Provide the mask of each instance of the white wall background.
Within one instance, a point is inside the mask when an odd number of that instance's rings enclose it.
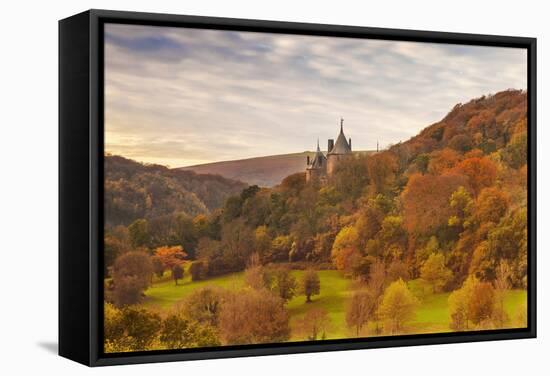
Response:
[[[64,375],[99,374],[259,375],[284,375],[305,374],[328,375],[352,374],[461,375],[476,374],[497,375],[546,374],[550,369],[550,331],[548,298],[550,286],[548,247],[550,240],[546,235],[549,224],[546,214],[550,208],[548,192],[550,188],[547,168],[550,163],[550,151],[544,147],[550,140],[550,130],[544,126],[548,120],[548,78],[550,35],[546,2],[538,0],[491,1],[465,0],[451,2],[441,1],[404,0],[355,2],[342,0],[328,2],[288,0],[268,1],[224,0],[150,1],[95,0],[46,2],[14,1],[3,3],[1,27],[0,92],[2,96],[0,128],[0,159],[2,182],[0,186],[1,253],[0,286],[0,373],[4,375],[41,373]],[[57,20],[90,8],[97,8],[322,23],[538,37],[538,141],[539,189],[538,289],[539,339],[523,340],[279,356],[89,369],[55,355],[57,336]]]

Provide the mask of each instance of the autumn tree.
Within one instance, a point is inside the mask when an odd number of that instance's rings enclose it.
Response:
[[[448,226],[455,226],[462,230],[470,225],[470,217],[473,211],[474,201],[473,201],[470,193],[464,186],[460,186],[457,190],[453,192],[450,198],[451,216],[448,221]]]
[[[131,248],[128,240],[123,238],[116,233],[117,231],[110,231],[105,234],[104,241],[104,273],[106,276],[109,275],[111,268],[115,261],[117,257],[131,250]],[[127,232],[126,228],[123,226],[118,226],[123,228]]]
[[[445,266],[445,259],[443,254],[439,253],[432,253],[424,263],[420,270],[420,275],[422,280],[427,284],[432,287],[432,292],[436,292],[440,291],[451,278],[453,273]]]
[[[419,303],[418,299],[411,293],[404,281],[399,280],[390,284],[388,288],[385,291],[378,312],[384,323],[385,330],[390,334],[394,334],[402,332],[406,323],[412,320],[415,316],[415,311]]]
[[[384,219],[394,207],[393,201],[389,197],[379,194],[372,198],[369,198],[366,202],[362,202],[358,214],[358,218],[354,226],[357,231],[358,237],[358,245],[360,249],[364,249],[368,241],[373,239],[380,230]]]
[[[469,316],[472,322],[477,325],[483,324],[487,321],[491,319],[494,312],[495,302],[495,291],[491,283],[487,282],[480,282],[474,285],[468,306]]]
[[[269,233],[267,226],[263,225],[256,228],[254,232],[254,238],[255,248],[261,258],[265,258],[269,253],[271,247],[272,239]]]
[[[189,272],[191,276],[191,280],[193,281],[197,281],[206,279],[208,275],[208,263],[204,260],[196,260],[191,263],[189,267]]]
[[[173,229],[171,235],[181,247],[184,251],[186,253],[186,257],[189,256],[193,257],[196,256],[194,251],[196,248],[198,239],[194,220],[189,216],[183,213],[179,213],[174,216],[172,221],[172,225]],[[159,244],[167,244],[167,242],[163,242]]]
[[[150,236],[148,228],[148,224],[147,220],[143,219],[138,219],[128,226],[129,236],[131,244],[134,248],[143,247],[148,245],[150,240]]]
[[[217,325],[221,309],[223,299],[226,294],[225,291],[220,288],[212,286],[205,287],[193,290],[186,298],[176,304],[176,310],[183,312],[184,315],[190,319],[199,323],[209,325],[213,327]]]
[[[282,299],[286,302],[291,299],[295,296],[298,285],[295,277],[291,273],[290,269],[285,267],[279,267],[269,271],[270,275],[271,283],[271,290]]]
[[[505,260],[501,260],[497,268],[496,273],[496,278],[494,282],[495,292],[495,303],[493,315],[494,320],[497,327],[502,328],[509,319],[508,315],[505,309],[505,298],[506,294],[510,287],[510,283],[511,269],[509,263]]]
[[[496,269],[501,259],[512,260],[510,281],[514,286],[523,287],[526,285],[527,273],[527,209],[523,207],[512,212],[508,212],[494,228],[490,229],[487,236],[484,252],[479,254],[479,261],[477,261],[475,252],[472,262],[472,268],[480,277],[487,281],[492,281],[495,277]]]
[[[254,232],[250,227],[246,225],[242,219],[238,219],[224,225],[222,230],[221,249],[223,253],[222,259],[224,266],[226,272],[243,270],[250,256],[254,251],[254,245],[255,241]]]
[[[410,177],[406,186],[401,196],[403,202],[404,224],[409,233],[418,234],[433,234],[440,228],[447,225],[448,220],[452,213],[449,201],[451,194],[457,190],[460,186],[464,186],[468,183],[464,176],[453,174],[447,174],[439,176],[414,174]]]
[[[436,236],[431,236],[423,247],[419,247],[415,252],[415,266],[416,270],[420,270],[421,267],[429,257],[431,254],[439,252],[440,248],[439,242]]]
[[[392,282],[401,279],[404,281],[409,281],[410,277],[409,269],[408,264],[395,257],[390,264],[387,269],[387,278],[388,282]]]
[[[475,276],[469,276],[466,280],[461,288],[453,292],[449,297],[449,308],[451,316],[451,328],[454,330],[464,330],[469,328],[469,322],[475,326],[482,327],[486,326],[493,318],[496,299],[495,291],[491,283],[487,282],[480,282]]]
[[[507,146],[501,151],[502,156],[505,162],[512,168],[517,169],[526,164],[527,160],[528,151],[527,144],[528,139],[527,135],[527,131],[523,131],[513,135],[511,140]]]
[[[302,283],[302,290],[306,298],[306,303],[311,302],[311,296],[320,294],[320,280],[318,274],[313,270],[308,270],[303,274]]]
[[[451,138],[448,143],[450,148],[462,153],[466,152],[472,148],[472,141],[468,135],[464,134],[459,134]]]
[[[361,256],[361,255],[358,249],[358,244],[359,238],[357,230],[354,226],[347,226],[342,228],[336,237],[333,245],[331,255],[338,270],[342,270],[347,273],[350,273],[353,266]]]
[[[456,331],[460,331],[469,329],[470,316],[469,309],[469,302],[474,286],[479,282],[475,277],[471,276],[466,279],[461,288],[456,290],[451,293],[448,299],[451,322],[450,324],[450,328]]]
[[[187,256],[187,254],[181,246],[163,246],[156,249],[154,253],[156,257],[157,257],[161,260],[165,267],[171,270],[174,266],[182,264]]]
[[[247,285],[254,289],[260,289],[270,287],[270,277],[263,266],[262,266],[260,261],[260,257],[258,253],[251,254],[251,256],[247,264],[247,268],[245,270],[245,281]]]
[[[455,150],[447,148],[442,149],[432,153],[429,160],[429,164],[427,169],[430,174],[436,175],[440,175],[454,167],[458,163],[460,159],[460,154],[455,151]]]
[[[395,175],[398,169],[398,160],[396,155],[389,151],[385,151],[369,156],[367,162],[368,175],[371,182],[375,189],[376,193],[384,193],[390,186],[395,178]]]
[[[357,292],[353,294],[348,304],[346,311],[346,323],[348,327],[354,330],[356,336],[359,336],[363,328],[373,317],[374,312],[377,306],[375,298],[373,294],[367,291],[365,292]]]
[[[495,187],[491,187],[487,188],[484,188],[480,193],[476,201],[475,208],[476,216],[480,222],[489,222],[498,223],[503,218],[509,207],[509,195],[503,191]]]
[[[390,245],[394,245],[400,247],[405,247],[407,239],[407,234],[403,226],[403,217],[394,215],[387,215],[383,220],[381,224],[381,228],[378,234],[378,236],[388,249]],[[392,256],[387,254],[386,256]]]
[[[220,344],[215,328],[207,325],[202,325],[191,321],[182,315],[177,313],[168,315],[162,322],[159,339],[161,343],[165,345],[169,349],[176,349],[213,346],[219,346]]]
[[[290,337],[289,315],[284,306],[284,301],[279,297],[264,289],[260,290],[250,290],[245,293],[241,292],[231,292],[225,297],[219,317],[219,326],[220,336],[223,344],[248,344],[282,342],[287,341]]]
[[[330,183],[335,189],[336,193],[341,197],[346,197],[352,199],[358,198],[363,192],[368,183],[370,175],[368,171],[368,160],[371,156],[352,156],[352,158],[345,159],[345,163],[338,164],[332,175]]]
[[[122,311],[122,326],[124,327],[126,336],[130,337],[129,344],[131,350],[138,351],[148,350],[150,346],[157,336],[161,326],[161,317],[156,313],[151,312],[143,308],[125,307]]]
[[[177,264],[173,266],[171,270],[172,274],[172,277],[175,283],[175,285],[178,285],[178,280],[183,278],[184,274],[184,269],[182,265],[181,264]]]
[[[161,258],[157,256],[152,256],[151,259],[152,264],[154,273],[156,274],[158,278],[160,278],[164,275],[165,267],[165,266]]]
[[[155,255],[162,263],[165,267],[171,270],[172,278],[177,286],[178,280],[183,278],[184,273],[183,264],[187,254],[181,246],[163,246],[165,247],[160,247],[155,250]]]
[[[103,326],[104,344],[106,349],[115,352],[129,350],[128,345],[125,340],[125,330],[122,319],[123,318],[122,311],[110,303],[104,303],[104,315]]]
[[[327,335],[326,333],[330,327],[330,318],[328,313],[325,309],[321,308],[313,308],[308,310],[298,324],[300,331],[304,333],[306,339],[311,341],[318,340],[322,340],[326,339]]]
[[[380,260],[376,260],[371,264],[367,286],[368,290],[372,295],[374,301],[378,301],[382,296],[384,292],[386,281],[387,275],[384,263]]]
[[[459,173],[465,175],[469,178],[469,183],[472,188],[475,195],[477,196],[483,188],[491,186],[494,184],[496,177],[497,169],[495,163],[486,157],[472,157],[464,160],[457,164],[454,170]]]
[[[134,251],[123,254],[116,259],[113,269],[113,279],[114,287],[113,296],[115,304],[119,307],[136,303],[140,300],[142,292],[150,285],[153,268],[150,257],[146,253],[138,251]]]

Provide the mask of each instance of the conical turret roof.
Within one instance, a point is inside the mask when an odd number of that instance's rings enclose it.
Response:
[[[325,156],[320,149],[319,143],[319,139],[317,142],[317,147],[316,152],[313,158],[309,167],[311,169],[321,168],[326,165],[326,158]]]
[[[340,132],[332,149],[329,153],[330,154],[346,154],[351,153],[351,148],[343,132],[343,119],[341,119],[341,121],[340,126],[341,124]]]

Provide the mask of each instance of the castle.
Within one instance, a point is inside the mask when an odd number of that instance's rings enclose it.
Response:
[[[343,131],[343,119],[340,119],[340,132],[335,143],[333,139],[328,140],[327,156],[324,155],[319,146],[319,140],[317,143],[317,149],[315,154],[312,159],[307,155],[306,178],[307,182],[314,180],[324,181],[334,173],[339,162],[352,154],[351,139],[350,137],[347,141]]]

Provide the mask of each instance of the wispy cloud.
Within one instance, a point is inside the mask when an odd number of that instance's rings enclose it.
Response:
[[[181,166],[206,162],[312,150],[318,136],[323,140],[337,136],[337,118],[344,116],[346,134],[352,137],[355,150],[375,148],[377,140],[384,145],[406,140],[428,125],[442,118],[456,103],[509,88],[526,89],[526,50],[502,48],[272,34],[108,24],[105,33],[105,88],[106,150],[142,161]]]

